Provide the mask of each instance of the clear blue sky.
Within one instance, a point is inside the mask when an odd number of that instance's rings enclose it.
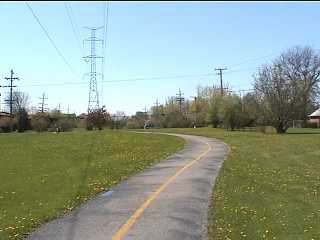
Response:
[[[320,40],[319,21],[320,3],[263,3],[167,2],[110,2],[108,39],[106,53],[105,80],[114,80],[214,73],[214,67],[228,67],[223,79],[235,90],[251,88],[252,75],[257,67],[277,56],[281,51],[296,45],[309,45],[319,50]],[[17,83],[20,90],[30,94],[33,107],[38,105],[40,96],[44,91],[48,96],[49,109],[55,108],[60,102],[63,112],[69,107],[77,113],[86,112],[88,97],[88,84],[81,84],[58,86],[43,86],[31,87],[27,85],[46,84],[83,81],[82,75],[90,70],[83,61],[77,40],[74,35],[63,2],[29,2],[42,23],[46,28],[57,46],[77,73],[73,74],[59,56],[23,2],[1,2],[0,8],[1,43],[0,48],[0,85],[5,84],[4,80],[12,67],[21,80]],[[140,111],[146,106],[150,108],[157,99],[163,104],[166,97],[175,95],[180,87],[186,98],[196,95],[196,86],[218,84],[218,75],[151,81],[121,82],[107,82],[103,84],[103,102],[112,113],[119,109],[129,114]],[[70,2],[83,39],[90,33],[81,26],[103,26],[104,2]],[[88,53],[89,47],[83,49]]]

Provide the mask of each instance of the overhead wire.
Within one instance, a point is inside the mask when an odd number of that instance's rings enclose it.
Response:
[[[42,23],[41,22],[39,18],[36,14],[31,6],[28,2],[25,2],[26,5],[29,10],[45,34],[56,51],[63,61],[68,67],[71,72],[75,75],[76,75],[76,73],[70,64],[62,53],[57,46],[54,41],[49,34],[49,33]]]
[[[228,68],[229,69],[243,64],[260,60],[265,59],[269,57],[273,56],[277,54],[279,54],[279,52],[273,52],[273,53],[259,57],[249,59],[239,62],[235,64],[229,65]],[[260,68],[258,67],[251,67],[249,68],[242,68],[233,70],[229,70],[224,73],[225,74],[227,75],[240,72],[253,71],[258,71],[256,70]]]
[[[205,74],[201,74],[185,75],[171,76],[159,77],[139,78],[133,78],[114,80],[104,80],[99,82],[109,83],[126,82],[146,81],[168,80],[173,79],[178,79],[193,78],[198,77],[211,76],[216,74],[214,73],[209,73]],[[27,85],[23,85],[19,87],[28,87],[47,86],[55,86],[74,85],[87,84],[87,82],[85,81],[77,82],[63,82],[59,83],[43,84],[38,84],[38,83]]]
[[[279,54],[279,52],[273,52],[273,53],[259,57],[248,59],[235,64],[230,65],[227,67],[230,67],[228,68],[237,66],[250,62],[254,62],[260,60],[265,59],[269,57],[273,56],[277,54]]]
[[[258,69],[258,67],[254,67],[256,68],[245,68],[233,70],[227,71],[223,74],[231,74],[241,72],[249,71],[253,71]]]
[[[70,12],[71,16],[74,21],[75,27],[79,40],[80,38],[80,43],[82,38],[81,36],[81,33],[79,29],[79,25],[77,21],[76,15],[74,13],[71,3],[67,3],[70,10]]]
[[[179,76],[165,77],[137,78],[118,80],[113,80],[105,81],[104,78],[100,81],[102,84],[101,88],[103,92],[103,83],[111,82],[124,82],[145,81],[160,80],[185,78],[206,76],[215,75],[213,72],[208,74],[186,75]],[[102,72],[105,73],[106,52],[108,35],[109,12],[110,4],[108,0],[104,4],[103,16],[104,21],[103,48],[103,53],[104,59],[102,63]],[[64,62],[73,73],[75,73],[72,67],[57,46],[49,34],[47,30],[41,22],[39,18],[35,13],[30,4],[26,2],[28,8],[32,14],[55,49]],[[78,41],[79,47],[83,54],[83,49],[80,44],[81,40],[81,36],[77,22],[71,6],[69,3],[64,3],[65,7],[72,29],[73,33],[75,37]],[[61,82],[63,83],[43,84],[33,84],[21,86],[24,87],[47,86],[59,86],[70,85],[87,84],[87,82]],[[260,57],[246,60],[230,66],[228,67],[233,67],[241,65],[246,63],[263,59],[274,55],[277,53],[273,53]],[[243,71],[255,70],[252,68],[247,68],[245,69],[241,69],[228,71],[226,74],[230,74]],[[102,103],[103,101],[103,94],[102,95]]]
[[[71,6],[68,2],[64,2],[64,5],[68,18],[71,25],[72,31],[78,46],[81,54],[82,56],[86,55],[84,53],[84,51],[81,45],[81,41],[79,33],[77,32],[74,18],[71,13]]]
[[[103,79],[102,79],[104,82],[105,75],[105,71],[106,54],[107,44],[108,32],[109,14],[109,1],[105,1],[104,3],[103,18],[104,33],[103,34],[103,53],[102,66],[101,64],[102,69],[102,73]],[[101,100],[103,106],[104,96],[104,85],[102,81],[101,88]]]

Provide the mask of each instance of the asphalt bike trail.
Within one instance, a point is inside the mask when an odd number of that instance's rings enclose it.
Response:
[[[82,205],[67,215],[43,225],[29,236],[28,240],[160,240],[192,240],[207,239],[207,213],[215,180],[224,160],[229,152],[229,146],[216,139],[197,136],[175,134],[169,134],[184,138],[187,142],[184,149],[172,155],[165,160],[124,181],[107,192],[101,194]]]

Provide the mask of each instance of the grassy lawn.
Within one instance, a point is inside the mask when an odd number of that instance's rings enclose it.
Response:
[[[124,131],[77,131],[73,132],[57,134],[49,133],[0,134],[0,239],[20,239],[38,225],[69,211],[92,196],[111,187],[120,181],[163,159],[184,146],[184,140],[176,137],[160,135],[151,135],[137,134]]]
[[[215,186],[209,217],[209,238],[213,240],[232,239],[251,239],[255,240],[262,239],[294,239],[298,240],[307,239],[320,239],[320,131],[315,129],[291,129],[288,134],[280,135],[238,131],[232,132],[219,129],[204,128],[196,129],[164,129],[160,131],[192,134],[218,138],[229,144],[232,149],[231,154],[225,162],[222,168]]]

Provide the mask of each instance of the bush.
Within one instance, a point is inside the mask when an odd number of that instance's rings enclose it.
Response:
[[[109,125],[111,126],[108,126],[112,129],[121,129],[126,127],[127,123],[127,118],[123,118],[119,120],[111,120]]]
[[[39,132],[43,132],[48,130],[50,123],[48,114],[44,113],[37,113],[36,116],[35,114],[31,120],[32,127],[35,131]]]
[[[104,126],[110,126],[111,121],[111,117],[110,115],[104,107],[104,105],[102,108],[95,110],[89,113],[86,118],[86,129],[89,130],[97,129],[102,130]]]
[[[31,120],[33,130],[40,132],[46,131],[53,132],[60,131],[71,131],[75,126],[76,122],[75,117],[76,119],[75,115],[68,114],[64,114],[57,111],[53,111],[50,113],[38,113],[33,116]]]
[[[34,119],[32,122],[33,129],[38,132],[40,132],[47,131],[49,126],[48,122],[44,119]]]
[[[178,112],[168,112],[170,113],[166,114],[162,122],[161,123],[161,127],[170,128],[183,128],[192,127],[193,125],[191,120],[186,118],[182,113]]]
[[[9,132],[11,131],[13,126],[12,127],[12,123],[9,117],[1,117],[0,120],[0,132]]]
[[[29,128],[29,117],[27,111],[24,109],[20,109],[17,113],[14,119],[15,124],[15,128],[19,131],[17,132],[23,132]]]
[[[235,95],[228,95],[223,98],[223,103],[222,108],[220,111],[221,116],[222,124],[221,124],[224,128],[229,129],[232,131],[237,128],[241,128],[242,115],[240,101],[239,97]]]
[[[64,132],[67,131],[72,131],[73,127],[74,127],[74,123],[72,119],[71,119],[63,118],[65,119],[61,119],[57,121],[58,128],[59,127],[62,129],[60,130]]]
[[[93,124],[91,124],[87,123],[86,128],[87,129],[85,130],[92,131],[94,127]]]
[[[262,125],[256,127],[257,132],[266,133],[266,126],[260,126]]]
[[[258,132],[265,133],[276,133],[276,129],[272,126],[270,126],[260,125],[256,127],[256,131]]]
[[[136,117],[134,117],[130,118],[127,122],[127,123],[126,127],[130,129],[139,129],[143,128],[144,124],[144,120],[140,119]]]

